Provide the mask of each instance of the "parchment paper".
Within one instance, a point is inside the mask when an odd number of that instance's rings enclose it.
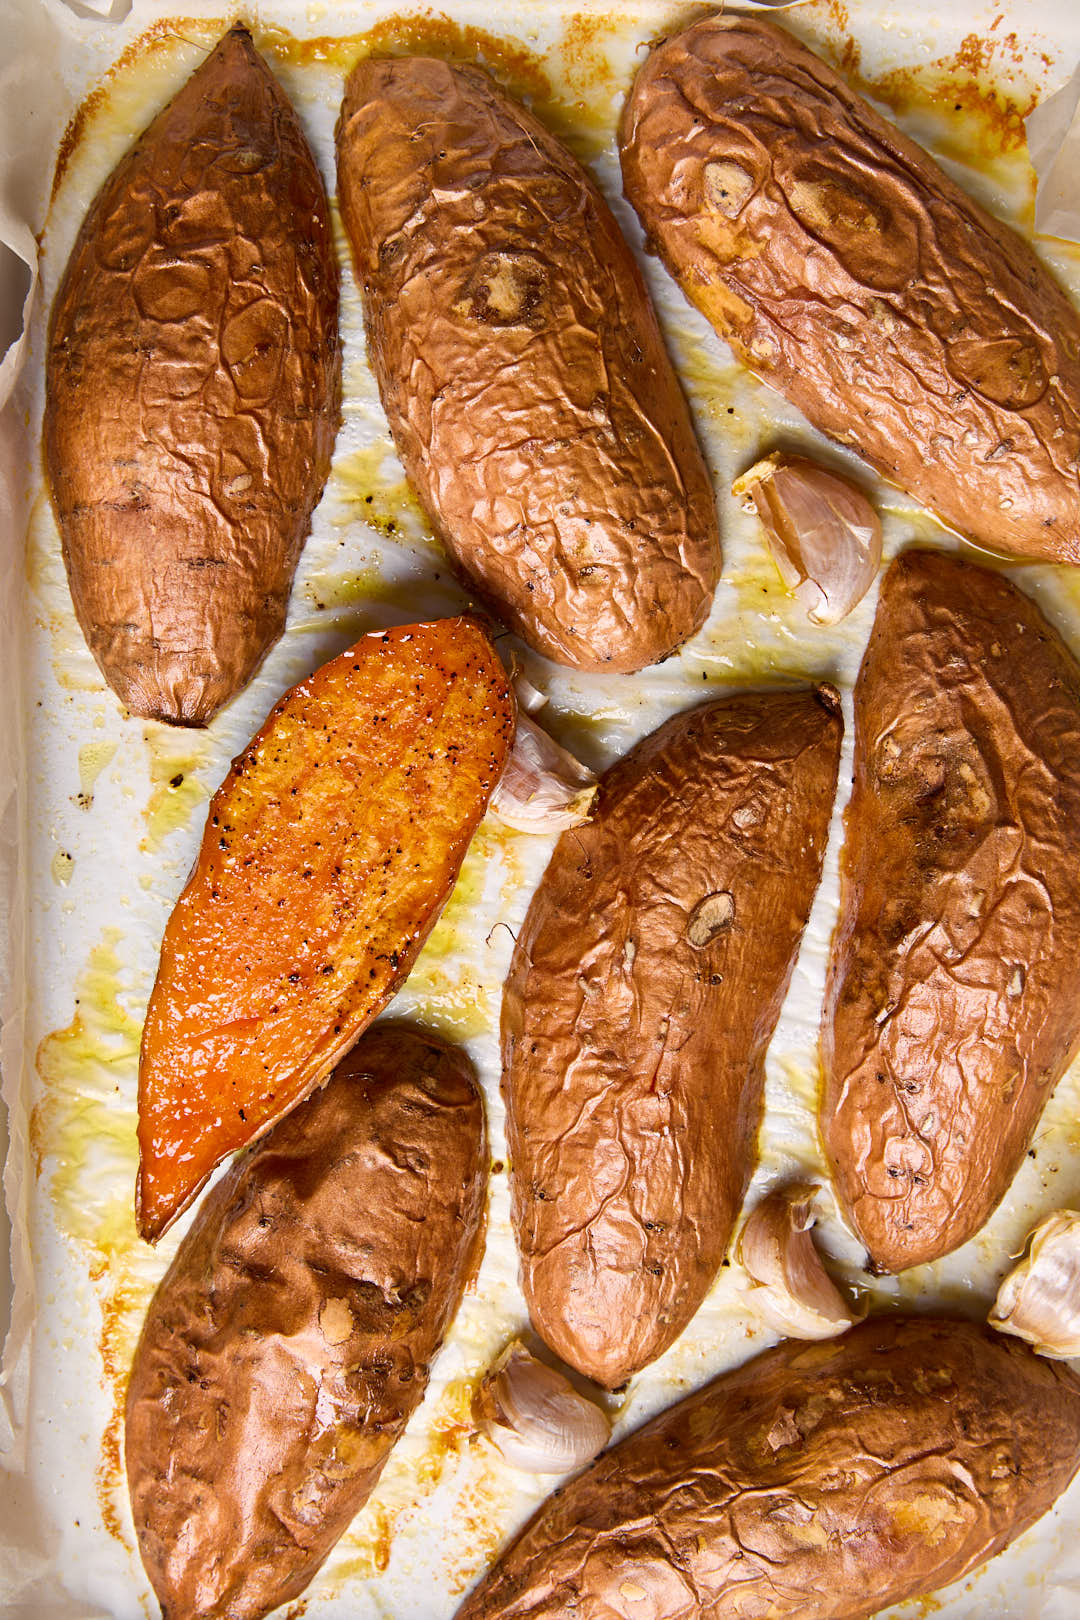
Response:
[[[249,688],[203,733],[175,732],[126,718],[96,671],[73,616],[39,460],[44,318],[76,230],[95,191],[126,147],[237,13],[233,5],[192,0],[177,22],[160,5],[7,0],[0,51],[0,238],[40,275],[26,329],[1,371],[0,490],[0,921],[3,939],[3,1082],[13,1134],[6,1175],[16,1293],[0,1391],[0,1613],[9,1620],[128,1620],[157,1612],[136,1553],[121,1471],[118,1402],[146,1303],[184,1228],[152,1251],[136,1241],[131,1217],[137,1047],[162,929],[198,845],[206,798],[282,690],[368,627],[456,610],[463,602],[402,479],[366,362],[358,303],[343,245],[346,422],[295,584],[288,631]],[[553,841],[509,833],[487,821],[478,834],[451,903],[395,1007],[465,1041],[486,1083],[494,1160],[487,1257],[436,1365],[431,1387],[375,1492],[307,1596],[307,1616],[449,1618],[468,1584],[554,1483],[513,1473],[473,1431],[467,1414],[473,1385],[494,1353],[526,1321],[509,1224],[496,1039],[500,991],[513,939]],[[756,524],[728,495],[731,478],[765,450],[787,443],[844,464],[782,401],[742,372],[652,259],[643,262],[714,473],[725,539],[725,574],[709,624],[677,658],[641,677],[585,677],[522,656],[528,678],[550,695],[547,723],[591,764],[602,767],[668,714],[729,687],[828,677],[849,693],[874,612],[874,593],[837,629],[812,628],[782,588]],[[869,1],[848,19],[843,6],[813,0],[785,12],[785,24],[859,70],[892,113],[990,207],[1030,231],[1034,188],[1021,122],[1039,96],[1060,87],[1080,58],[1080,19],[1069,0]],[[641,43],[692,14],[680,0],[587,6],[443,0],[472,49],[519,93],[530,92],[598,177],[636,249],[642,235],[621,197],[612,131]],[[983,1314],[1029,1227],[1047,1211],[1080,1200],[1080,1074],[1074,1068],[1049,1103],[1034,1147],[1005,1203],[974,1242],[939,1264],[875,1283],[823,1192],[823,1240],[839,1274],[879,1304],[898,1299]],[[760,1164],[749,1199],[792,1172],[824,1179],[815,1126],[817,1022],[836,903],[840,818],[850,776],[849,739],[824,880],[770,1056]],[[333,190],[332,134],[345,70],[392,8],[382,0],[327,4],[261,0],[243,12],[302,116]],[[943,1616],[1070,1620],[1080,1611],[1080,1485],[1005,1555],[931,1604]],[[746,1301],[746,1276],[732,1263],[679,1343],[632,1383],[617,1412],[617,1433],[772,1339]],[[1033,566],[1013,571],[1080,652],[1080,578]],[[949,547],[956,542],[897,492],[880,487],[888,556],[915,538]],[[68,118],[114,63],[153,26],[152,46],[129,52],[85,117],[49,207],[54,160]],[[1080,296],[1080,256],[1066,244],[1039,242],[1040,251]],[[912,1620],[927,1604],[893,1611]]]

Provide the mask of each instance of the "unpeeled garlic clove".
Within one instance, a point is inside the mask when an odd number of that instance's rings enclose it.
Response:
[[[500,820],[519,831],[534,833],[561,831],[586,822],[597,790],[597,778],[519,708],[514,744],[503,773],[490,801],[490,809]]]
[[[610,1437],[611,1424],[603,1409],[576,1391],[568,1379],[531,1355],[518,1339],[509,1344],[480,1383],[473,1405],[474,1417],[508,1462],[524,1471],[539,1474],[568,1472],[585,1466],[603,1449]]]
[[[875,578],[882,555],[881,521],[866,496],[848,480],[802,457],[773,454],[756,463],[734,482],[731,493],[752,503],[765,527],[770,549],[785,585],[805,607],[811,622],[831,626],[847,616],[864,596]]]
[[[1058,1360],[1080,1356],[1080,1212],[1061,1210],[1047,1217],[1032,1232],[1025,1257],[1004,1279],[988,1320],[992,1327],[1027,1341],[1041,1354]]]
[[[821,1339],[837,1335],[853,1325],[853,1313],[825,1271],[810,1234],[816,1218],[813,1209],[816,1188],[801,1184],[775,1190],[754,1209],[744,1226],[740,1241],[740,1259],[757,1286],[750,1291],[749,1298],[772,1328],[796,1339]]]

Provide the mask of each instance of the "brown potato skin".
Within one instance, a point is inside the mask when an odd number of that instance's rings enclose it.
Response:
[[[752,1168],[761,1111],[765,1058],[820,876],[836,782],[842,725],[836,693],[827,689],[736,695],[670,719],[603,775],[590,822],[561,836],[513,951],[502,1007],[503,1076],[515,1230],[532,1325],[566,1363],[612,1389],[667,1348],[696,1312],[723,1259]],[[731,924],[701,947],[688,939],[688,923],[702,897],[729,893],[735,910]]]
[[[361,60],[348,81],[338,131],[339,196],[364,302],[369,355],[401,460],[435,528],[467,581],[526,642],[555,662],[590,670],[632,671],[665,658],[704,623],[722,561],[714,495],[681,387],[667,356],[643,278],[602,196],[583,168],[540,124],[478,69],[422,58]]]
[[[656,1620],[865,1620],[887,1606],[948,1584],[1003,1549],[1047,1511],[1080,1467],[1080,1383],[1071,1371],[978,1324],[930,1318],[876,1317],[827,1344],[787,1341],[692,1394],[607,1452],[547,1502],[458,1611],[458,1620],[624,1620],[638,1612]]]
[[[991,549],[1054,562],[1080,563],[1080,317],[1026,242],[965,195],[921,149],[882,118],[832,70],[783,29],[761,19],[715,16],[658,45],[641,68],[624,110],[621,133],[624,186],[651,242],[673,275],[746,365],[789,398],[816,426],[851,448],[959,531]]]
[[[126,1401],[126,1466],[140,1552],[167,1620],[253,1620],[302,1591],[374,1488],[389,1453],[426,1389],[429,1367],[480,1259],[487,1164],[484,1107],[465,1053],[414,1027],[382,1024],[370,1030],[319,1090],[231,1169],[207,1197],[151,1304],[134,1361]]]
[[[86,215],[54,303],[48,341],[44,438],[47,469],[76,616],[103,675],[132,714],[180,724],[201,725],[244,686],[283,628],[293,574],[329,469],[340,408],[339,283],[324,185],[294,111],[241,25],[233,28],[117,165]]]
[[[883,583],[875,624],[856,686],[854,786],[847,812],[840,904],[821,1029],[825,1084],[820,1125],[838,1199],[878,1272],[893,1272],[940,1257],[975,1235],[1000,1201],[1022,1160],[1049,1095],[1080,1044],[1080,897],[1076,877],[1080,835],[1080,667],[1033,603],[1002,576],[936,552],[908,551],[893,563]]]
[[[135,1201],[139,1231],[154,1242],[192,1199],[218,1162],[269,1128],[324,1078],[397,992],[453,889],[463,859],[508,757],[517,721],[506,673],[483,625],[464,616],[370,633],[283,695],[213,797],[196,864],[166,926],[141,1044],[138,1093],[140,1165]]]

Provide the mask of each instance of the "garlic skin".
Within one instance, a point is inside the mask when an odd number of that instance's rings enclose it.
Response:
[[[813,1340],[836,1336],[854,1324],[855,1316],[825,1271],[809,1232],[817,1220],[812,1206],[817,1189],[813,1185],[798,1184],[773,1191],[751,1212],[740,1237],[740,1259],[757,1286],[750,1290],[749,1299],[772,1328],[790,1337]]]
[[[1002,1332],[1012,1334],[1030,1343],[1039,1354],[1055,1359],[1067,1359],[1080,1356],[1080,1212],[1062,1209],[1043,1220],[1032,1232],[1025,1258],[1004,1278],[988,1320],[990,1326]]]
[[[877,574],[882,552],[882,531],[879,517],[865,495],[848,480],[803,457],[773,454],[756,463],[734,482],[731,493],[753,505],[763,523],[772,555],[784,582],[816,625],[833,625],[845,618],[865,595]]]
[[[579,762],[519,708],[515,741],[502,776],[491,798],[489,808],[505,824],[522,832],[538,834],[565,830],[587,821],[597,789],[597,780],[593,772]]]
[[[604,1410],[577,1392],[567,1378],[531,1355],[519,1339],[510,1342],[483,1379],[474,1398],[473,1413],[478,1425],[510,1464],[526,1472],[538,1474],[563,1474],[587,1465],[603,1448],[610,1438],[611,1424]]]

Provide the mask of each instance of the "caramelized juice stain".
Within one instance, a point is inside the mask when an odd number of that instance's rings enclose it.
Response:
[[[420,1455],[406,1443],[391,1454],[375,1492],[339,1542],[337,1552],[323,1579],[332,1591],[352,1580],[369,1578],[387,1569],[399,1521],[412,1514],[460,1464],[469,1451],[476,1432],[471,1413],[474,1384],[470,1379],[456,1379],[447,1385],[434,1409]],[[477,1556],[483,1543],[482,1559],[491,1559],[501,1539],[499,1479],[485,1464],[477,1481],[468,1481],[454,1504],[451,1521],[455,1537],[466,1531],[463,1553],[473,1574],[481,1560]]]
[[[32,506],[27,528],[25,547],[25,578],[41,610],[37,617],[38,624],[49,633],[51,641],[51,660],[57,684],[68,692],[104,692],[105,684],[74,617],[62,556],[60,539],[48,491],[41,489]]]
[[[334,67],[345,77],[360,60],[370,56],[429,55],[455,63],[481,66],[514,99],[527,105],[541,122],[581,156],[590,155],[608,143],[617,117],[612,87],[608,86],[605,106],[599,69],[599,55],[593,36],[572,34],[563,51],[567,83],[553,86],[548,63],[524,41],[507,38],[475,25],[459,23],[444,14],[404,12],[382,19],[368,31],[352,36],[297,39],[285,30],[271,26],[255,29],[255,43],[266,56],[291,66],[318,65]],[[606,21],[613,29],[619,19],[615,16],[597,20],[597,35]],[[584,56],[586,37],[589,41],[587,61]],[[591,19],[579,19],[587,26]]]
[[[116,742],[98,741],[86,744],[79,748],[78,759],[79,791],[77,797],[79,807],[87,810],[93,805],[94,791],[98,778],[114,757],[118,746]]]
[[[195,742],[191,732],[151,722],[144,726],[143,737],[148,751],[151,792],[144,814],[147,831],[139,846],[144,852],[155,852],[170,834],[187,826],[196,808],[210,797],[209,791],[196,773],[207,757],[205,745]]]
[[[69,121],[61,141],[53,176],[50,198],[50,209],[75,153],[85,141],[90,125],[111,99],[119,81],[133,65],[143,69],[148,58],[172,48],[178,38],[208,54],[230,24],[226,20],[209,21],[205,19],[171,17],[159,19],[129,44],[107,71],[101,84],[88,94]]]
[[[112,1260],[136,1242],[131,1196],[138,1162],[134,1100],[141,1026],[121,1001],[119,943],[123,935],[109,928],[92,951],[76,982],[76,1009],[69,1025],[46,1036],[39,1045],[36,1064],[44,1092],[31,1114],[30,1139],[40,1177],[51,1166],[50,1197],[61,1232],[89,1248],[91,1276],[101,1276]],[[101,1196],[105,1185],[114,1188],[109,1197]]]

